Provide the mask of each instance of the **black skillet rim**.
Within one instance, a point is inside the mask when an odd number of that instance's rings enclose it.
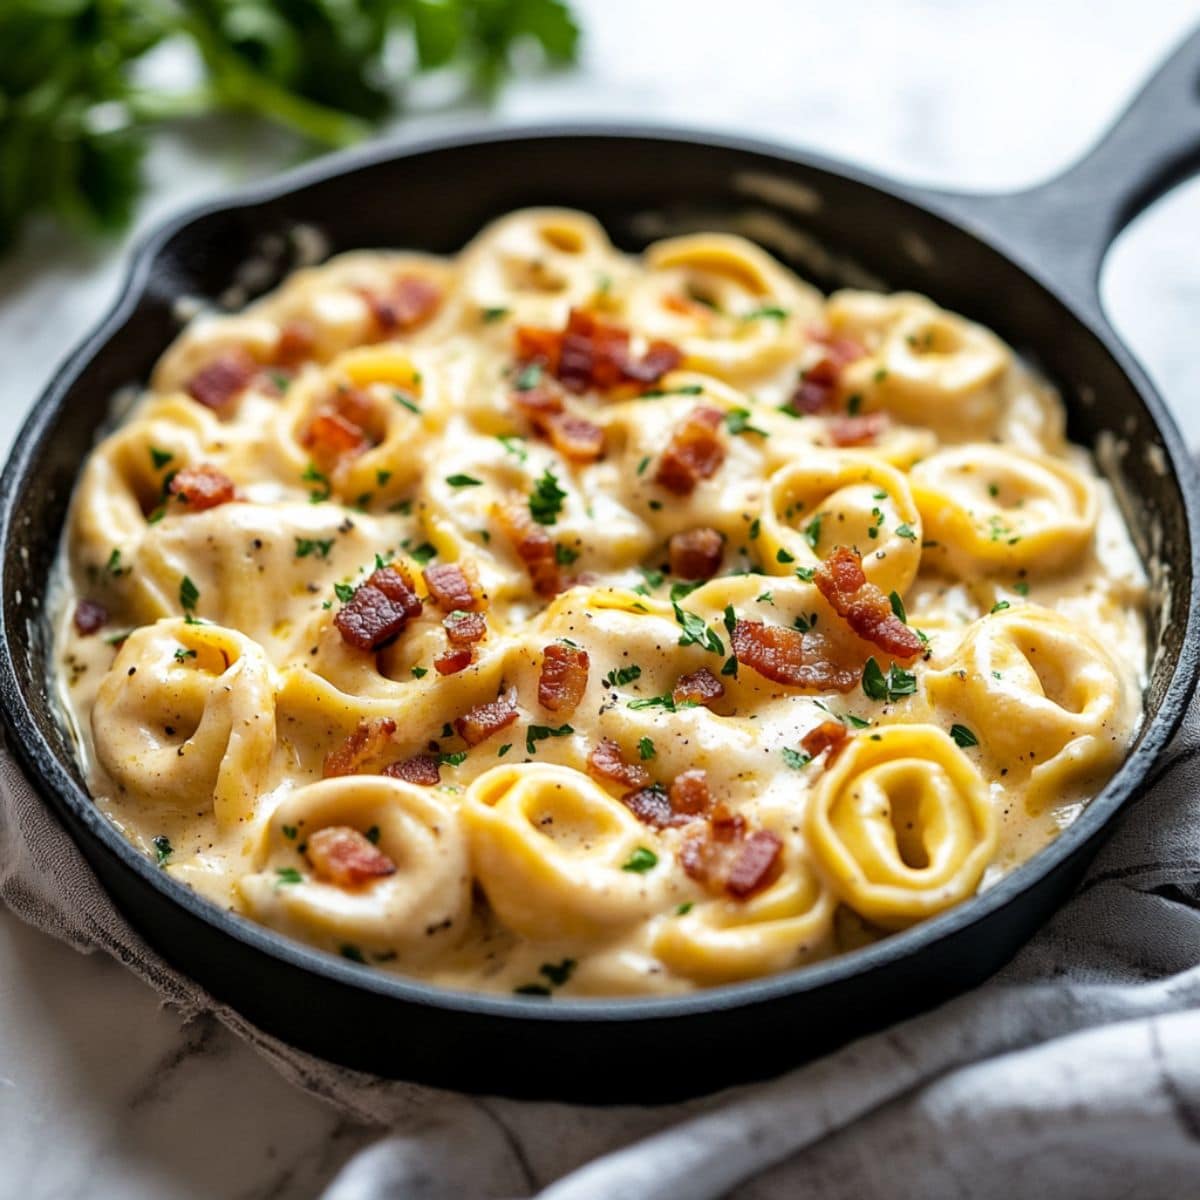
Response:
[[[572,138],[654,140],[737,151],[843,178],[928,212],[985,243],[1058,301],[1112,356],[1149,411],[1182,495],[1193,564],[1185,636],[1158,710],[1148,722],[1135,749],[1078,818],[1049,845],[982,894],[873,945],[772,976],[666,997],[621,997],[565,1000],[554,1004],[446,988],[352,964],[218,907],[153,865],[126,840],[71,778],[41,734],[25,700],[10,649],[6,610],[0,604],[0,710],[12,750],[36,791],[66,807],[110,855],[191,915],[258,952],[349,987],[389,996],[400,1002],[462,1014],[519,1021],[576,1024],[622,1021],[652,1021],[739,1008],[808,992],[892,965],[1004,908],[1099,836],[1145,783],[1180,722],[1200,671],[1200,481],[1174,421],[1158,394],[1117,334],[1085,313],[1061,289],[1004,246],[955,217],[915,185],[897,183],[823,157],[759,139],[686,128],[601,122],[509,126],[485,131],[467,131],[344,151],[239,190],[226,198],[190,206],[147,231],[132,247],[125,277],[110,310],[60,364],[20,429],[0,480],[0,584],[4,584],[14,531],[14,505],[70,388],[140,304],[163,246],[190,224],[206,216],[282,198],[330,178],[396,159],[479,144]]]

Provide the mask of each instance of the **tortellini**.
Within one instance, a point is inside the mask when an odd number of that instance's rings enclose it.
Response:
[[[472,859],[477,878],[498,918],[509,928],[533,940],[577,939],[596,940],[612,935],[660,910],[671,894],[671,882],[661,859],[648,872],[627,870],[639,850],[658,856],[646,844],[656,840],[630,811],[584,775],[570,768],[535,763],[496,767],[479,777],[468,790],[463,813],[470,837]]]
[[[584,995],[673,994],[784,972],[868,945],[971,898],[1053,839],[1112,775],[1137,732],[1144,679],[1146,581],[1113,496],[1084,450],[1066,445],[1060,399],[992,332],[917,295],[841,291],[826,299],[745,232],[767,226],[732,216],[727,229],[670,235],[630,256],[590,214],[546,206],[500,216],[456,256],[364,249],[301,269],[240,312],[205,311],[186,327],[87,461],[72,500],[56,595],[55,688],[96,803],[154,864],[204,897],[366,970],[396,970],[447,987],[528,997],[530,1005]],[[290,252],[310,263],[320,256],[316,231],[300,229],[242,270],[219,300],[231,309]]]
[[[984,617],[971,628],[950,660],[927,676],[930,699],[951,718],[963,720],[1006,774],[1030,777],[1026,801],[1035,809],[1074,798],[1079,786],[1112,769],[1124,754],[1134,698],[1128,695],[1110,655],[1087,634],[1050,610],[1028,605]]]
[[[1097,517],[1097,503],[1094,483],[1071,465],[1049,457],[986,444],[971,444],[944,450],[918,463],[911,471],[912,492],[923,519],[932,560],[964,578],[1003,571],[1052,571],[1068,565],[1086,549],[1093,538]]]
[[[121,791],[150,809],[211,810],[218,828],[226,829],[254,818],[258,796],[267,788],[275,745],[274,674],[261,649],[253,641],[230,629],[169,618],[138,630],[127,637],[100,687],[92,712],[92,730],[97,757]]]
[[[884,927],[899,927],[935,914],[974,893],[995,850],[996,821],[988,792],[977,769],[944,731],[928,725],[889,726],[866,738],[856,738],[829,768],[817,788],[808,815],[807,828],[816,861],[838,897],[860,915]]]
[[[286,932],[302,934],[349,955],[403,956],[411,962],[435,956],[462,939],[470,916],[470,872],[466,842],[456,810],[425,789],[392,778],[350,776],[313,783],[296,791],[273,812],[257,871],[243,877],[238,887],[253,917]],[[393,872],[351,886],[323,879],[305,857],[306,843],[322,830],[341,827],[365,835],[394,868]]]

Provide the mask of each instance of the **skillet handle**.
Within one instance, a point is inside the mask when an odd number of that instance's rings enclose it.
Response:
[[[1001,246],[1033,274],[1044,278],[1093,315],[1104,321],[1099,295],[1099,274],[1106,252],[1118,233],[1153,201],[1200,168],[1200,26],[1175,49],[1091,150],[1066,171],[1033,188],[1006,194],[971,194],[922,189],[919,200]]]

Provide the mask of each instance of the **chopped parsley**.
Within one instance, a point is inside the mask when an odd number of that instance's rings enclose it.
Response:
[[[694,906],[694,902],[688,901],[680,904],[675,908],[675,916],[683,916],[690,912]]]
[[[321,502],[329,499],[332,490],[330,482],[327,476],[318,470],[314,463],[310,462],[301,476],[302,481],[316,485],[310,490],[309,495],[310,502],[315,503]]]
[[[189,576],[185,575],[180,583],[179,597],[182,608],[189,614],[193,613],[200,596],[199,590]]]
[[[446,766],[457,767],[467,760],[467,751],[457,751],[449,753],[440,753],[438,756],[439,763]]]
[[[576,549],[568,547],[558,542],[555,547],[555,557],[557,565],[567,566],[571,565],[580,557],[580,551]]]
[[[652,740],[648,736],[643,736],[639,741],[638,746],[639,756],[642,761],[647,761],[653,759],[656,754],[656,749]]]
[[[915,542],[917,539],[917,535],[910,525],[903,523],[896,528],[896,535],[907,540]]]
[[[303,877],[300,871],[294,867],[285,867],[276,869],[277,885],[289,885],[298,884],[303,881]]]
[[[893,701],[903,696],[914,694],[916,690],[916,678],[914,674],[899,667],[893,662],[885,676],[875,657],[869,657],[861,674],[863,691],[869,698],[880,701]]]
[[[894,614],[902,623],[907,624],[907,617],[905,608],[902,599],[897,591],[893,590],[889,596],[890,605]]]
[[[720,638],[699,615],[681,608],[677,602],[673,601],[675,617],[682,630],[678,643],[681,647],[696,644],[711,653],[724,656],[725,648]]]
[[[743,433],[749,433],[768,438],[768,432],[749,423],[753,414],[747,408],[736,407],[726,412],[724,420],[726,427],[730,434],[737,435]]]
[[[612,669],[605,678],[605,683],[612,687],[623,686],[640,678],[642,671],[640,665],[634,664],[627,667]]]
[[[529,391],[536,387],[541,380],[543,373],[543,366],[538,363],[528,363],[518,374],[515,381],[515,388],[520,391]]]
[[[643,475],[651,460],[651,456],[647,455],[641,459],[636,469],[636,473],[640,476]]]
[[[437,551],[435,547],[429,543],[425,542],[412,549],[410,552],[411,557],[418,563],[422,565],[429,562],[437,555]]]
[[[628,702],[628,707],[633,710],[638,710],[661,707],[670,712],[678,711],[672,693],[666,693],[661,695],[633,699]],[[681,707],[692,707],[691,702],[685,702]]]
[[[298,834],[298,826],[285,824],[281,826],[281,831],[284,836],[290,840],[295,840]]]
[[[816,551],[820,542],[821,526],[823,514],[817,513],[809,522],[803,531],[805,539],[813,550]]]
[[[567,493],[559,487],[558,480],[551,469],[547,468],[543,475],[538,479],[528,501],[531,517],[538,523],[544,525],[553,525],[560,514]]]
[[[776,305],[766,304],[742,314],[742,319],[746,321],[765,318],[779,320],[786,320],[790,314],[789,310]]]
[[[803,753],[794,749],[785,747],[781,750],[781,755],[786,766],[792,769],[801,769],[811,762],[811,757],[808,753]]]
[[[1013,590],[1023,597],[1029,595],[1029,584],[1024,581],[1019,581],[1012,584]]]
[[[497,439],[501,444],[507,453],[514,455],[523,464],[527,458],[527,452],[523,444],[525,439],[519,435],[497,435]]]
[[[950,735],[955,742],[959,747],[967,748],[979,745],[977,736],[967,727],[957,723],[952,725],[950,731]]]
[[[483,322],[489,324],[501,320],[508,315],[510,310],[506,307],[501,306],[484,308],[481,313]]]
[[[658,862],[658,857],[651,849],[639,846],[632,853],[629,858],[622,866],[621,870],[636,873],[644,873],[654,868]]]
[[[415,415],[420,415],[422,410],[413,399],[403,392],[398,390],[393,390],[393,397],[396,402]]]
[[[155,850],[157,866],[164,867],[173,853],[173,848],[168,837],[164,835],[157,835],[151,840]]]
[[[356,590],[353,585],[346,583],[338,582],[333,585],[336,598],[343,603],[348,603],[353,597]]]
[[[150,446],[149,451],[155,470],[160,469],[173,460],[175,454]]]
[[[446,477],[446,483],[453,488],[461,488],[482,486],[483,481],[468,474],[462,473],[457,473]]]
[[[548,726],[532,725],[527,728],[526,737],[526,743],[527,753],[531,755],[536,754],[536,744],[541,741],[553,738],[568,736],[575,732],[571,724],[564,724],[556,728]]]
[[[180,647],[175,648],[174,655],[175,662],[182,663],[189,659],[193,659],[197,658],[197,650]]]
[[[428,669],[420,666],[415,666],[410,669],[414,678],[421,679],[428,673]]]
[[[295,558],[304,558],[315,554],[321,558],[327,558],[333,546],[336,539],[312,539],[295,537]]]

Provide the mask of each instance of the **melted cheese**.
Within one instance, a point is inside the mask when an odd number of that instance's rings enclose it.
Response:
[[[640,259],[617,253],[596,221],[575,211],[527,210],[497,221],[454,260],[388,252],[350,254],[300,273],[239,315],[197,317],[164,355],[144,396],[88,459],[76,490],[60,568],[56,681],[96,803],[135,844],[208,898],[327,950],[452,987],[565,995],[672,992],[775,972],[859,945],[961,902],[1033,854],[1074,818],[1119,764],[1138,725],[1146,659],[1143,572],[1108,488],[1085,452],[1064,442],[1061,400],[994,335],[918,296],[846,291],[826,299],[755,245],[731,235],[693,235],[653,244]],[[869,581],[897,597],[928,646],[890,697],[790,689],[730,660],[729,619],[817,627],[838,653],[865,656],[811,580],[835,546],[857,547]],[[683,362],[653,387],[565,396],[566,407],[604,431],[600,461],[573,465],[514,408],[516,327],[562,328],[573,307],[630,329],[635,357],[657,339],[679,347]],[[605,737],[664,787],[684,771],[704,770],[712,798],[777,844],[775,874],[746,896],[707,886],[684,866],[696,824],[647,825],[612,783],[588,774],[587,755]],[[377,654],[346,643],[334,619],[379,561],[402,563],[416,582],[427,562],[469,562],[488,601],[488,631],[465,670],[443,676],[433,666],[447,639],[433,604]],[[682,496],[656,482],[656,466],[677,427],[700,404],[723,414],[721,467]],[[570,586],[551,600],[537,593],[497,519],[498,506],[543,495],[540,512]],[[331,882],[309,858],[306,839],[332,825],[366,833],[395,870],[352,886]],[[538,696],[544,649],[559,640],[588,653],[587,687],[571,712],[546,710]],[[314,418],[340,389],[363,399],[359,445],[319,468],[310,442]],[[826,355],[831,338],[853,339],[832,415],[784,411],[804,372]],[[704,527],[725,539],[719,574],[690,591],[665,572],[671,535]],[[409,331],[381,331],[368,297],[415,277],[437,287],[441,303]],[[225,412],[187,394],[194,375],[231,350],[263,366]],[[238,499],[200,512],[169,498],[171,472],[203,463],[234,481]],[[514,688],[517,720],[474,746],[455,734],[454,720]],[[712,707],[664,704],[680,676],[707,666],[726,688]],[[323,780],[326,758],[361,729],[385,731],[355,773]],[[832,714],[850,728],[840,753],[807,761],[799,741]],[[867,444],[839,450],[831,434],[847,410],[888,417]],[[440,784],[424,787],[379,773],[384,765],[419,754],[440,757]],[[104,605],[105,627],[85,635],[73,620],[80,599]],[[305,351],[279,375],[282,340],[300,327]]]

